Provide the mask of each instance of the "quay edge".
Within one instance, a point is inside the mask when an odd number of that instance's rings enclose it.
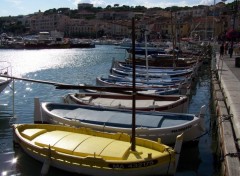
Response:
[[[235,68],[234,61],[237,56],[233,56],[233,58],[229,58],[226,54],[221,61],[219,58],[219,53],[215,53],[217,54],[212,58],[212,102],[213,102],[212,106],[215,112],[216,121],[218,133],[218,143],[220,151],[221,169],[221,175],[228,176],[238,176],[240,172],[240,152],[239,148],[240,144],[240,79],[240,68]],[[235,76],[239,76],[238,78]]]

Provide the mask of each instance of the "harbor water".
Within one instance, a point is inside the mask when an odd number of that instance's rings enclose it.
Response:
[[[53,49],[31,50],[0,50],[1,56],[0,61],[8,61],[12,66],[12,75],[18,77],[77,85],[83,83],[94,85],[97,76],[107,76],[112,63],[112,59],[123,60],[128,56],[124,49],[119,49],[112,45],[96,45],[96,48],[84,49]],[[29,176],[40,175],[42,167],[42,163],[38,162],[27,155],[19,148],[13,148],[12,133],[11,125],[14,123],[33,123],[34,102],[34,98],[37,97],[42,101],[62,102],[62,97],[68,93],[76,92],[79,90],[63,90],[55,89],[55,85],[50,85],[25,81],[15,80],[13,84],[6,88],[0,95],[0,102],[1,106],[0,117],[0,175],[14,175]],[[205,119],[206,134],[201,136],[198,143],[194,142],[189,144],[184,144],[182,150],[176,176],[216,176],[220,175],[216,157],[215,137],[212,125],[214,118],[211,112],[211,97],[210,86],[211,84],[210,69],[208,65],[203,65],[199,70],[198,75],[193,84],[189,104],[189,113],[198,114],[202,105],[206,105],[207,109]],[[48,174],[50,176],[58,176],[75,175],[77,174],[67,173],[51,167]],[[12,114],[14,111],[14,117]]]

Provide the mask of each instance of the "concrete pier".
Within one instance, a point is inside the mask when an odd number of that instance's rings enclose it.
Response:
[[[212,67],[212,92],[214,104],[215,112],[217,116],[217,122],[219,125],[218,131],[219,135],[219,141],[222,159],[222,175],[227,176],[239,176],[240,172],[240,125],[240,66],[239,68],[235,66],[235,58],[240,56],[233,55],[231,59],[229,55],[224,55],[221,60],[218,53],[216,53],[216,57],[213,58]]]

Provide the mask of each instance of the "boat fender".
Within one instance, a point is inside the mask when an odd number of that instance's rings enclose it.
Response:
[[[204,118],[206,111],[206,107],[204,104],[201,108],[198,116],[200,119],[199,127],[203,132],[206,131],[204,120]]]
[[[187,90],[186,95],[189,96],[190,95],[190,91],[191,91],[188,87]]]
[[[200,118],[204,118],[204,116],[206,112],[206,107],[207,106],[203,105],[200,110],[199,115]]]
[[[41,176],[46,176],[48,173],[50,166],[51,160],[52,159],[48,158],[44,161],[43,166],[41,170]]]

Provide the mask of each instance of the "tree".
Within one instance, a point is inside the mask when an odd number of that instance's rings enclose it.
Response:
[[[105,8],[108,10],[112,8],[111,5],[109,5]]]
[[[148,9],[146,7],[142,6],[135,6],[135,7],[134,11],[137,12],[144,12]]]

